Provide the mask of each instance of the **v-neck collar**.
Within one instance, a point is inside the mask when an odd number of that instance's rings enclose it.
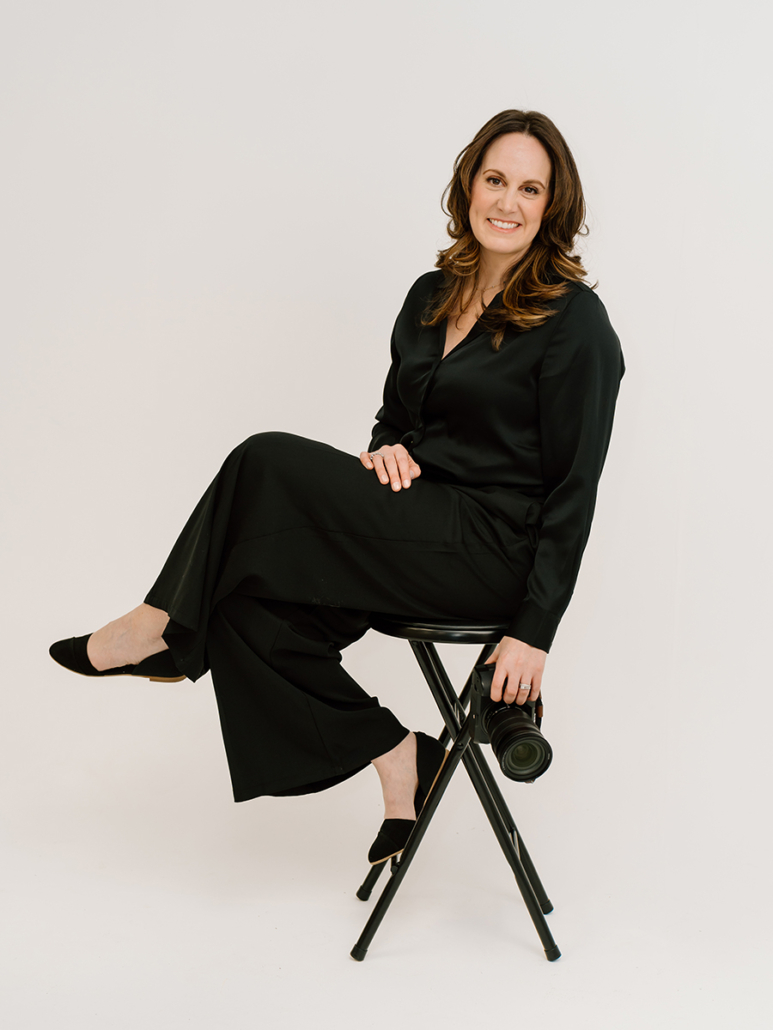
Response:
[[[440,325],[440,356],[438,364],[441,364],[455,352],[469,342],[481,335],[484,330],[480,330],[480,316],[479,316],[466,335],[444,356],[443,352],[445,349],[445,341],[448,319],[444,320]],[[497,300],[502,296],[504,291],[500,291],[492,300],[485,310],[491,308]]]

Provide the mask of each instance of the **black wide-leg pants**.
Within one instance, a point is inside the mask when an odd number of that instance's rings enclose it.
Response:
[[[370,612],[436,617],[509,620],[523,598],[534,551],[527,534],[495,517],[460,488],[421,476],[407,489],[395,493],[355,458],[324,444],[283,433],[254,435],[232,451],[189,519],[145,602],[171,615],[164,637],[179,669],[194,681],[211,667],[235,800],[265,795],[314,792],[348,777],[399,743],[408,732],[389,711],[351,679],[340,664],[340,650],[365,634]]]

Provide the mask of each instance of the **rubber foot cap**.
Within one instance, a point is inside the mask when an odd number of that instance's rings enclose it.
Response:
[[[545,950],[546,957],[548,961],[555,961],[561,956],[561,952],[557,946],[552,946],[554,947]]]
[[[364,948],[356,944],[350,953],[350,954],[353,959],[357,961],[363,961],[366,956],[367,952],[367,948]]]
[[[361,887],[356,893],[357,898],[362,901],[367,901],[371,897],[372,889],[365,889]]]

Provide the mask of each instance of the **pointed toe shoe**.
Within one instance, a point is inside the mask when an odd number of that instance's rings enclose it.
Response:
[[[127,675],[140,677],[159,682],[179,682],[186,678],[176,667],[169,650],[159,652],[144,659],[136,665],[127,665],[100,671],[95,669],[88,657],[87,646],[90,634],[56,641],[49,649],[49,653],[56,662],[69,670],[85,676],[100,677]]]
[[[417,770],[419,782],[414,799],[414,807],[417,819],[433,787],[448,756],[448,752],[438,740],[420,731],[416,731],[417,751]],[[373,865],[379,864],[401,853],[405,846],[415,825],[415,820],[401,819],[385,819],[382,824],[368,854],[368,861]]]

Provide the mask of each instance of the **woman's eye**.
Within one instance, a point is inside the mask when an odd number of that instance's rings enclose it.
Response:
[[[502,180],[495,176],[489,176],[486,181],[495,185],[500,185],[502,182]]]
[[[531,186],[524,187],[526,191],[530,191],[534,194],[536,195],[538,191],[535,187]]]

